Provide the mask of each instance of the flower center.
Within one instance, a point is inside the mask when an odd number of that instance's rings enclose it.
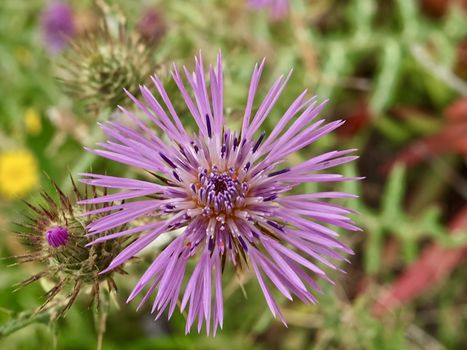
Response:
[[[225,194],[229,193],[229,189],[230,190],[234,193],[236,193],[236,185],[233,179],[228,175],[224,173],[223,174],[217,175],[211,174],[207,182],[208,182],[208,188],[212,190],[217,195],[221,193]]]
[[[201,202],[204,207],[204,214],[210,215],[213,211],[216,215],[220,213],[230,214],[234,208],[241,206],[244,201],[247,188],[246,184],[242,184],[237,180],[233,169],[227,172],[219,172],[215,166],[214,166],[210,172],[206,169],[199,174],[200,186],[198,192],[199,201]]]

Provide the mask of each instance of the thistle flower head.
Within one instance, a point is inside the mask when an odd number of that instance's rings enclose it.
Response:
[[[224,117],[222,60],[219,53],[217,65],[209,69],[209,85],[206,80],[202,56],[197,57],[193,74],[184,67],[185,76],[192,91],[191,95],[176,65],[171,74],[200,132],[194,134],[187,132],[158,76],[151,78],[160,97],[153,96],[147,87],[141,85],[141,102],[130,94],[130,98],[168,138],[161,138],[144,122],[127,110],[121,109],[136,124],[134,129],[114,121],[101,126],[110,140],[92,153],[150,172],[154,177],[148,181],[84,173],[83,183],[124,191],[81,202],[85,204],[107,203],[116,200],[125,200],[124,205],[105,205],[111,213],[88,226],[89,232],[101,235],[94,243],[139,233],[144,233],[116,257],[104,272],[117,268],[161,235],[176,230],[182,233],[157,256],[138,282],[130,296],[130,300],[147,288],[142,304],[155,294],[152,310],[159,317],[166,308],[171,316],[180,297],[182,310],[188,308],[186,332],[198,318],[198,332],[205,322],[207,334],[223,324],[222,273],[227,262],[237,271],[248,268],[254,271],[272,314],[284,320],[271,293],[266,277],[289,300],[294,295],[305,302],[317,302],[310,291],[319,289],[314,277],[328,279],[325,272],[316,262],[335,268],[327,259],[343,259],[339,252],[350,253],[350,249],[336,239],[337,234],[325,224],[357,231],[348,216],[350,209],[320,201],[319,198],[345,198],[353,195],[337,192],[293,194],[305,182],[329,182],[351,180],[338,174],[319,174],[315,172],[354,160],[356,156],[347,156],[355,150],[334,151],[319,155],[291,168],[284,164],[288,156],[304,148],[341,125],[342,120],[325,124],[324,120],[315,121],[324,104],[306,96],[306,91],[295,99],[269,135],[260,130],[291,76],[281,76],[272,86],[254,114],[254,100],[265,61],[254,67],[241,129],[237,132],[228,128]],[[147,224],[112,235],[102,236],[105,231],[142,217],[146,218]],[[185,271],[190,260],[198,261],[182,293]]]
[[[44,42],[50,53],[54,54],[58,53],[68,46],[70,38],[72,38],[76,31],[73,12],[72,8],[67,4],[60,2],[55,2],[48,5],[43,12],[41,18],[41,26]]]
[[[42,196],[46,204],[37,206],[27,203],[32,212],[27,223],[18,224],[22,229],[17,233],[24,244],[30,248],[30,253],[15,257],[18,262],[39,262],[46,266],[45,270],[34,275],[20,284],[24,286],[41,279],[46,279],[55,283],[54,287],[48,291],[46,300],[40,309],[52,306],[60,306],[56,317],[62,316],[71,306],[84,286],[92,287],[91,298],[99,303],[100,297],[100,286],[102,282],[106,282],[110,291],[115,290],[114,273],[99,274],[117,255],[125,244],[124,239],[120,238],[104,245],[88,247],[90,241],[86,227],[89,222],[99,217],[100,208],[96,207],[92,208],[90,216],[82,216],[83,212],[80,206],[75,205],[75,200],[65,195],[58,187],[54,185],[59,198],[56,202],[51,196],[44,192]],[[82,200],[86,199],[73,183],[76,199]],[[69,293],[58,303],[54,303],[58,295]],[[116,272],[124,273],[121,268]]]
[[[249,0],[249,4],[251,8],[256,9],[266,9],[269,13],[272,19],[279,20],[283,18],[288,14],[289,8],[289,0]]]
[[[123,102],[121,92],[123,88],[136,93],[138,85],[149,73],[150,67],[147,47],[140,40],[138,35],[128,30],[125,18],[121,15],[115,16],[109,9],[104,9],[102,24],[98,30],[87,34],[73,42],[73,47],[66,55],[60,78],[69,92],[73,97],[84,101],[90,109],[99,110],[105,108],[112,110],[119,104]]]

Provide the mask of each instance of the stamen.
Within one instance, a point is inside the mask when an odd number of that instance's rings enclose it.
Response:
[[[160,151],[159,154],[164,161],[170,166],[173,168],[176,168],[176,165],[167,157],[162,153]]]
[[[263,200],[264,202],[269,201],[271,201],[277,198],[277,194],[272,194],[274,195],[271,195],[267,197],[263,198]]]
[[[284,227],[280,225],[275,222],[271,221],[268,220],[267,223],[271,226],[282,232],[284,231],[283,228]]]
[[[264,130],[263,133],[261,135],[253,148],[252,152],[255,153],[259,147],[263,140],[265,136],[266,132]]]
[[[214,239],[211,237],[210,236],[208,243],[208,249],[211,253],[213,251],[214,247]]]
[[[238,239],[245,251],[248,252],[248,248],[246,244],[241,236],[238,236]]]
[[[207,114],[206,113],[206,118],[207,130],[209,138],[213,137],[212,136],[211,124],[209,115]]]
[[[174,171],[173,170],[173,174],[176,179],[180,182],[181,182],[181,180],[178,174]]]
[[[285,169],[268,174],[268,177],[270,177],[286,173],[290,171],[290,169],[289,168],[285,168]]]

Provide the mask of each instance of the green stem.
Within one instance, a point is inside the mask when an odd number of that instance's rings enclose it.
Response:
[[[38,313],[30,312],[25,315],[19,315],[19,317],[8,321],[8,322],[1,326],[0,327],[0,338],[5,337],[32,324],[36,323],[47,324],[50,322],[53,311],[53,309],[47,309]]]

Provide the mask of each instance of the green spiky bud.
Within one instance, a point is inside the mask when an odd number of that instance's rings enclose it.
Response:
[[[42,193],[45,204],[34,205],[27,203],[32,212],[27,222],[18,224],[22,229],[17,233],[24,244],[29,247],[30,253],[15,257],[18,262],[37,262],[45,266],[44,270],[32,276],[20,284],[24,286],[39,280],[51,281],[54,285],[48,292],[45,301],[39,309],[44,309],[49,306],[56,306],[58,300],[59,310],[55,317],[61,317],[71,306],[83,288],[90,289],[92,302],[96,301],[99,305],[101,284],[105,283],[110,292],[117,290],[113,277],[115,273],[125,273],[122,268],[106,273],[101,273],[125,246],[126,242],[124,237],[94,245],[88,244],[101,235],[96,235],[89,237],[86,227],[94,220],[99,219],[99,214],[82,215],[85,209],[76,202],[87,199],[78,189],[72,179],[74,192],[74,198],[67,196],[55,185],[54,186],[59,200],[55,200],[47,193]],[[91,210],[96,211],[97,207],[93,206]],[[59,294],[62,298],[56,298]]]
[[[68,93],[75,99],[83,101],[92,110],[99,111],[104,108],[114,110],[118,104],[122,104],[126,99],[123,88],[134,94],[138,94],[138,86],[150,74],[152,66],[150,62],[148,48],[140,39],[138,33],[129,31],[124,16],[120,14],[116,14],[108,8],[104,8],[100,27],[96,32],[88,33],[72,43],[71,48],[65,55],[65,59],[61,66],[60,79],[64,84]]]

